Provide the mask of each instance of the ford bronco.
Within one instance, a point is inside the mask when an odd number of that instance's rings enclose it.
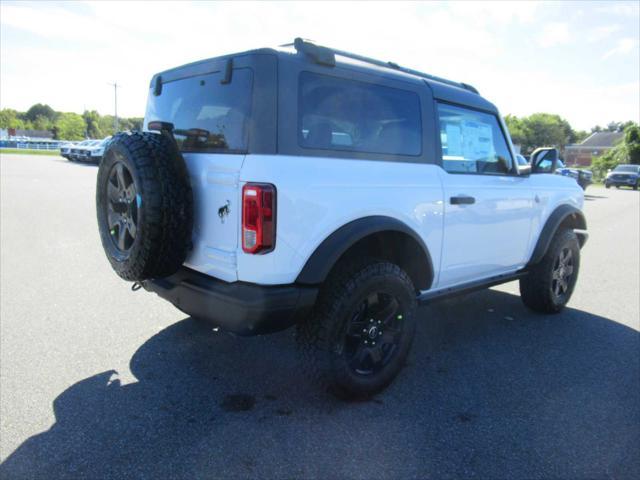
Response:
[[[554,148],[537,149],[528,165],[518,165],[508,131],[496,107],[471,86],[296,38],[295,43],[272,49],[261,49],[201,61],[158,73],[151,80],[143,132],[121,132],[111,140],[98,171],[96,196],[98,221],[103,247],[113,268],[121,277],[169,301],[185,313],[239,335],[265,334],[294,326],[304,362],[311,376],[340,397],[363,398],[384,389],[398,374],[408,354],[417,324],[417,305],[518,279],[523,303],[539,313],[558,313],[570,300],[578,276],[581,249],[587,238],[582,189],[572,179],[553,174],[559,155]]]

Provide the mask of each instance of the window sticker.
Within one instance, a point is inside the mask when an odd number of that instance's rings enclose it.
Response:
[[[446,137],[447,155],[452,156],[462,156],[463,154],[461,130],[458,125],[451,124],[447,124],[445,129],[446,133]]]
[[[463,156],[467,159],[485,159],[490,157],[492,153],[493,138],[491,126],[486,124],[473,121],[463,120],[461,126],[463,138],[462,151]]]

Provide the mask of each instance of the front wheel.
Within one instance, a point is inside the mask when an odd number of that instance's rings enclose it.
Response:
[[[412,281],[400,267],[389,262],[370,260],[342,268],[328,278],[311,317],[297,327],[297,339],[305,368],[317,383],[340,398],[351,399],[367,398],[384,389],[392,382],[402,368],[409,351],[415,331],[416,294]]]
[[[520,290],[523,303],[532,310],[542,313],[559,313],[568,302],[572,294],[577,280],[580,263],[580,248],[577,236],[573,230],[566,229],[557,232],[541,262],[532,267],[528,275],[520,279]]]

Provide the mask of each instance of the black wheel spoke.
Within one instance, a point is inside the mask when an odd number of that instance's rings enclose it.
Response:
[[[351,364],[352,368],[359,370],[364,370],[366,363],[369,357],[369,349],[364,347],[360,347],[356,352],[352,359]]]
[[[376,315],[378,319],[380,319],[384,325],[392,325],[394,320],[396,320],[396,315],[399,305],[395,298],[391,297],[386,306]]]
[[[396,330],[388,328],[386,328],[381,336],[381,342],[384,344],[396,344],[399,338],[400,332]]]
[[[134,240],[137,232],[137,227],[133,221],[129,221],[127,224],[127,229],[131,238]]]
[[[377,365],[381,363],[383,359],[383,353],[380,347],[376,346],[369,349],[369,355],[373,364]]]
[[[118,189],[121,191],[125,190],[126,188],[124,169],[124,167],[122,163],[118,163],[117,165],[116,163],[116,176],[118,183]]]
[[[111,180],[107,182],[107,191],[108,199],[113,203],[119,201],[120,192],[116,185],[112,184]]]
[[[109,213],[108,211],[108,221],[109,229],[111,230],[116,226],[120,225],[122,218],[121,214],[114,211],[110,211]]]
[[[118,228],[118,234],[117,238],[118,246],[122,251],[126,250],[125,246],[126,234],[126,228],[122,225],[124,224],[120,224]]]

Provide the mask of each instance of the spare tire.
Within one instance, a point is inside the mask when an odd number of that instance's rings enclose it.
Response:
[[[97,176],[96,201],[98,226],[104,251],[115,272],[125,280],[134,281],[165,277],[175,273],[184,261],[190,248],[193,222],[193,197],[186,165],[173,139],[162,134],[134,132],[130,133],[119,133],[112,138],[104,154]]]

